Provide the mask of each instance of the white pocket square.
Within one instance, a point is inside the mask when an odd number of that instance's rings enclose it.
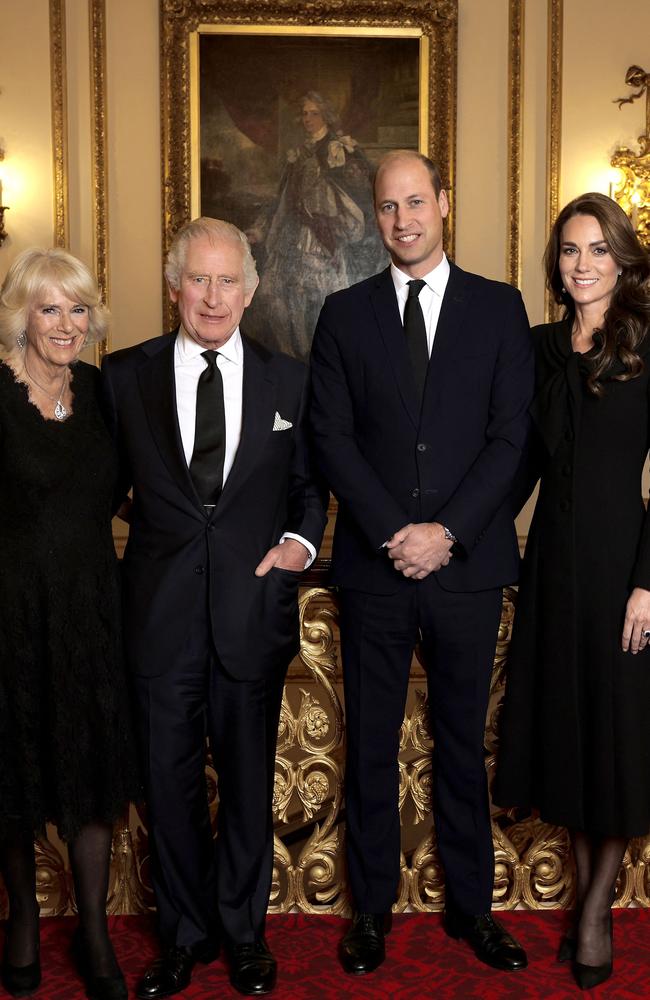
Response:
[[[293,426],[291,422],[282,418],[276,410],[272,431],[283,431],[289,429]]]

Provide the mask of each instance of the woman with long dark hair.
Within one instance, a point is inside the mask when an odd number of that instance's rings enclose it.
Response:
[[[569,828],[577,871],[575,923],[560,945],[559,960],[572,959],[576,982],[587,990],[612,974],[612,905],[618,873],[628,839],[650,830],[650,727],[647,720],[650,689],[650,524],[641,499],[641,476],[650,441],[650,261],[622,208],[601,193],[588,193],[573,200],[561,212],[553,228],[545,255],[547,285],[564,309],[562,321],[535,328],[537,388],[532,408],[533,430],[528,467],[533,470],[520,499],[531,493],[535,480],[541,476],[540,492],[528,540],[509,659],[506,692],[501,721],[501,751],[493,798],[502,805],[539,808],[542,820]]]

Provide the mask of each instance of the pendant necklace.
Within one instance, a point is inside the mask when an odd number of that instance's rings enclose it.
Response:
[[[69,370],[68,366],[65,367],[62,381],[58,396],[51,395],[29,372],[25,362],[23,362],[23,369],[30,381],[35,385],[51,400],[55,403],[54,416],[57,421],[63,421],[69,416],[69,412],[63,403],[61,398],[65,392]]]

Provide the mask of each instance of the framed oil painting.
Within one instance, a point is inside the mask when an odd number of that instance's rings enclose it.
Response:
[[[226,1],[162,0],[162,119],[164,186],[163,244],[166,249],[176,229],[191,217],[205,215],[228,220],[248,234],[261,282],[241,324],[244,331],[267,345],[306,361],[318,313],[326,295],[381,270],[388,261],[376,231],[372,206],[372,176],[377,162],[390,148],[418,149],[436,158],[450,193],[452,206],[446,244],[453,254],[453,194],[455,139],[456,2],[358,0],[353,5],[320,0],[302,4],[272,0]],[[165,296],[165,316],[170,328],[177,321]]]

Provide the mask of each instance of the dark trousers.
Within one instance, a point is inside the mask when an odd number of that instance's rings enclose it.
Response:
[[[275,751],[285,670],[258,681],[235,681],[226,674],[215,655],[205,614],[198,614],[191,626],[182,656],[159,677],[136,677],[140,733],[146,766],[149,830],[152,847],[152,874],[162,943],[193,947],[222,933],[233,943],[249,942],[262,934],[271,885],[273,861],[272,801]],[[205,772],[205,739],[208,735],[218,782],[219,799],[216,848],[211,833]]]
[[[483,742],[492,666],[501,609],[501,589],[474,593],[448,593],[441,588],[434,573],[423,581],[410,584],[394,595],[380,596],[344,589],[341,593],[341,643],[344,677],[347,741],[345,792],[347,823],[347,858],[352,895],[358,911],[385,914],[394,903],[399,880],[400,839],[398,751],[414,643],[421,637],[427,680],[433,738],[433,810],[439,854],[445,873],[447,901],[466,914],[483,914],[491,909],[494,874],[494,863]]]

